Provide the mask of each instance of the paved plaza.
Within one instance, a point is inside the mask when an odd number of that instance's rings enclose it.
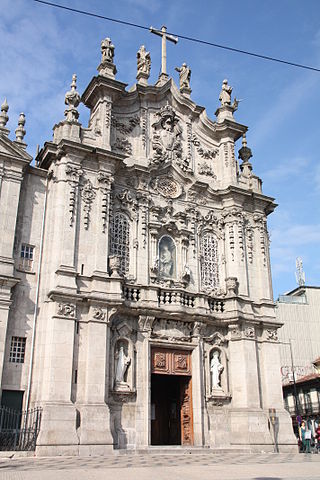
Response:
[[[168,454],[137,454],[115,455],[103,457],[53,457],[49,458],[21,457],[15,455],[11,458],[0,458],[0,480],[7,480],[41,480],[65,479],[72,480],[163,480],[171,479],[178,480],[219,479],[228,480],[244,479],[257,480],[287,480],[292,479],[299,480],[320,479],[320,455],[308,454],[255,454],[221,453],[192,454],[183,452]]]

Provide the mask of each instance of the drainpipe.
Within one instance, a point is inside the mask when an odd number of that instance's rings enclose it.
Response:
[[[43,244],[45,225],[45,220],[47,203],[48,183],[48,177],[47,175],[45,186],[45,190],[44,205],[43,210],[41,231],[40,244],[39,258],[37,274],[36,294],[34,310],[33,321],[31,347],[28,378],[27,393],[25,407],[26,412],[29,407],[31,389],[31,385],[33,369],[35,339],[37,319],[38,314],[39,294],[40,280],[42,259],[43,253]]]

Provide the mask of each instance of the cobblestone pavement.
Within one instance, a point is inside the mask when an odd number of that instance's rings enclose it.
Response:
[[[166,480],[170,479],[179,480],[201,480],[205,479],[225,480],[248,479],[261,480],[320,480],[320,455],[304,454],[240,454],[236,453],[216,454],[209,453],[203,454],[192,454],[175,453],[171,454],[131,454],[100,457],[27,457],[0,458],[0,480],[19,480],[23,479],[44,480],[63,479],[74,480],[137,480]]]

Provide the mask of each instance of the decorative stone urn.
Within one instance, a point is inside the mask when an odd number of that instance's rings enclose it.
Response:
[[[113,255],[109,256],[109,266],[111,277],[120,277],[121,275],[121,271],[120,269],[121,265],[121,261],[120,256],[116,255]]]
[[[225,281],[226,281],[226,283],[227,295],[234,296],[238,294],[238,281],[237,277],[227,277]]]

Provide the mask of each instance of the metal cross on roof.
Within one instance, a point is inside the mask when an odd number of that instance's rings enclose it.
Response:
[[[161,70],[160,77],[167,77],[166,64],[166,40],[168,40],[176,44],[178,42],[178,38],[173,36],[169,34],[167,34],[167,30],[166,26],[161,26],[161,30],[155,29],[155,28],[151,26],[150,28],[150,32],[162,37],[162,53]]]

